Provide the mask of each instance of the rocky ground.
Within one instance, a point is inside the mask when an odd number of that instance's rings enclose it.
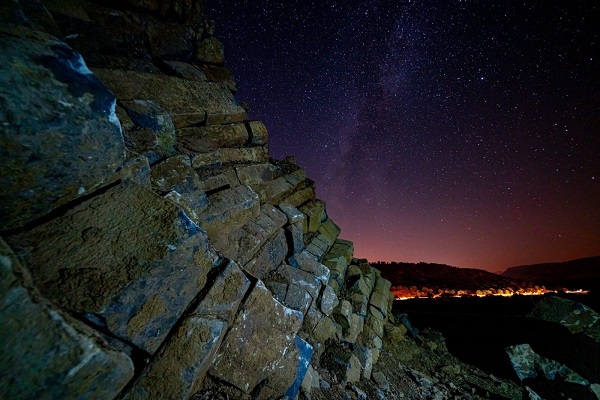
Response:
[[[320,377],[318,387],[313,387],[309,394],[305,382],[298,398],[312,400],[349,399],[509,399],[522,399],[525,392],[513,382],[498,378],[460,361],[448,352],[443,336],[437,331],[426,329],[415,338],[411,338],[402,324],[396,325],[386,325],[386,335],[378,362],[374,367],[370,379],[364,379],[358,382],[342,386],[331,372],[323,369],[318,370]]]

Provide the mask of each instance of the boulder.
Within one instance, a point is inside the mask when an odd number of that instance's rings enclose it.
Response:
[[[199,316],[207,318],[215,318],[230,324],[232,323],[241,302],[250,287],[250,281],[239,267],[234,261],[229,261],[226,266],[219,271],[215,279],[210,283],[210,287],[207,292],[203,294],[199,300],[199,304],[190,312],[195,316]]]
[[[80,196],[93,191],[109,178],[125,159],[125,150],[120,124],[115,112],[116,99],[88,68],[80,55],[64,44],[47,35],[21,30],[22,37],[0,32],[0,96],[2,103],[0,110],[0,178],[2,189],[0,195],[0,223],[5,230],[17,228]]]
[[[588,307],[580,303],[556,296],[549,296],[541,299],[528,314],[528,317],[559,323],[567,328],[573,333],[577,333],[581,332],[595,340],[600,342],[600,315]]]
[[[295,341],[296,334],[302,324],[303,319],[301,313],[290,309],[275,300],[260,279],[244,303],[230,330],[227,334],[216,357],[209,371],[211,375],[231,384],[246,393],[250,393],[259,384],[268,378],[268,386],[272,389],[278,389],[280,397],[292,385],[296,377],[299,354]]]
[[[26,270],[21,266],[17,257],[4,242],[0,239],[0,299],[2,306],[0,310],[0,352],[2,359],[0,366],[0,385],[3,397],[10,399],[59,398],[95,399],[100,398],[114,398],[133,376],[133,362],[124,354],[110,349],[104,341],[83,324],[52,308],[50,304],[43,300],[32,286]]]
[[[34,280],[41,292],[56,304],[70,311],[84,314],[94,321],[101,321],[102,327],[118,337],[134,344],[151,353],[155,351],[190,302],[204,286],[206,275],[218,259],[210,249],[206,234],[175,206],[145,188],[126,181],[102,194],[87,200],[61,216],[20,235],[8,238],[32,272]]]
[[[538,374],[545,376],[545,378],[552,381],[558,378],[562,381],[575,383],[581,385],[588,386],[589,382],[578,374],[566,366],[555,361],[541,356],[534,352],[529,344],[519,344],[521,345],[510,346],[506,348],[508,354],[514,369],[517,375],[521,381],[530,378],[537,378]]]
[[[115,95],[119,101],[142,99],[151,99],[159,104],[168,112],[176,129],[200,123],[214,124],[235,122],[246,119],[246,113],[233,96],[231,92],[218,83],[186,80],[176,77],[122,70],[96,68],[94,71],[98,76]]]
[[[311,337],[315,339],[317,342],[325,344],[328,340],[335,337],[337,329],[337,324],[330,318],[324,315],[319,320],[311,333]]]

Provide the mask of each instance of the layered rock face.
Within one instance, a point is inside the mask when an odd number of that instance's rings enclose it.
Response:
[[[303,381],[308,393],[317,369],[326,369],[342,384],[369,378],[378,359],[392,303],[390,284],[365,260],[353,258],[353,244],[339,238],[340,230],[316,195],[315,184],[291,158],[279,162],[268,158],[267,129],[261,121],[252,121],[235,97],[235,83],[223,64],[223,50],[199,0],[98,2],[74,1],[14,1],[3,5],[0,33],[0,177],[3,189],[0,200],[1,236],[0,389],[6,398],[183,399],[220,392],[235,398],[295,398]]]

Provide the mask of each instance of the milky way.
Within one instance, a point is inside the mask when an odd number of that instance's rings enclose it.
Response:
[[[600,5],[593,1],[522,2],[454,1],[255,1],[209,0],[206,12],[216,23],[217,35],[225,45],[226,63],[237,79],[239,99],[250,103],[252,118],[263,120],[270,131],[270,155],[278,159],[291,154],[317,183],[317,196],[326,201],[328,213],[342,228],[342,237],[354,241],[356,256],[379,260],[439,262],[458,266],[498,270],[514,265],[563,260],[600,254]]]

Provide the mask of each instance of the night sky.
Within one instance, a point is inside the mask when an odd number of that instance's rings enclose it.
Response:
[[[355,256],[375,261],[435,262],[497,271],[515,265],[566,260],[600,254],[600,4],[597,0],[541,1],[358,1],[274,0],[258,1],[208,0],[206,14],[216,22],[216,34],[225,45],[226,65],[233,71],[238,87],[237,99],[250,103],[252,118],[264,121],[270,133],[270,155],[279,159],[291,154],[317,184],[317,196],[326,201],[328,213],[342,229],[342,238],[354,241]]]

